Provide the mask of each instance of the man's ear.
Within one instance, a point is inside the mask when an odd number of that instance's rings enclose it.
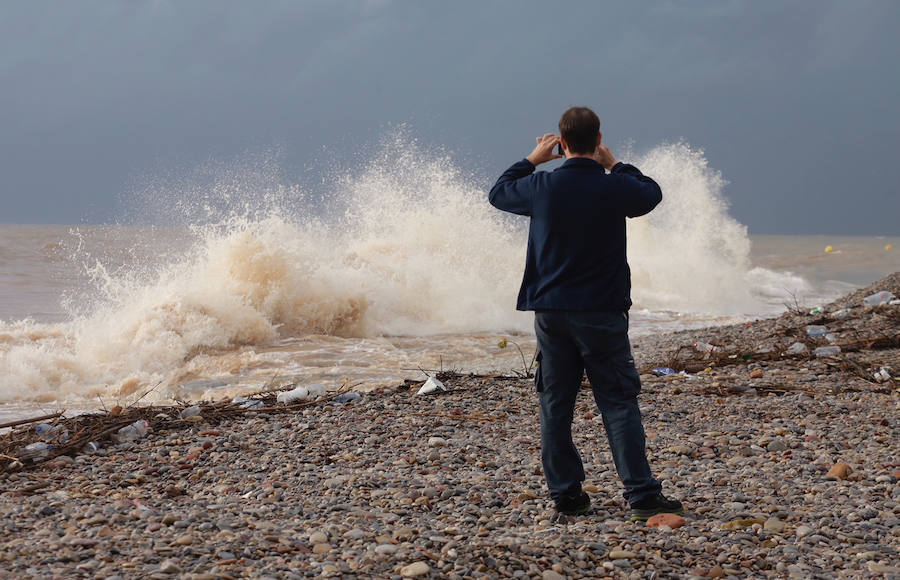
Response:
[[[598,132],[597,144],[598,146],[601,144],[602,140],[602,132]]]
[[[566,152],[568,151],[568,145],[566,141],[563,137],[560,137],[560,144],[565,153]]]

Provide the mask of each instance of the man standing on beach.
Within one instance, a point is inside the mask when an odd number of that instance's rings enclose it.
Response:
[[[630,272],[626,257],[626,218],[648,214],[663,198],[659,185],[633,166],[618,162],[602,142],[599,117],[587,107],[572,107],[563,114],[559,123],[560,136],[549,134],[539,137],[532,153],[506,170],[489,193],[489,202],[500,210],[531,217],[524,276],[518,299],[517,310],[535,310],[535,331],[538,345],[536,383],[539,397],[543,471],[557,510],[564,514],[580,514],[590,510],[590,499],[581,487],[585,477],[582,461],[573,442],[571,429],[576,399],[585,370],[603,420],[617,472],[625,488],[624,496],[631,506],[631,520],[645,520],[658,513],[683,513],[682,503],[663,497],[660,483],[652,476],[645,450],[645,437],[637,397],[641,388],[627,333],[630,298]],[[567,160],[553,172],[534,172],[539,164],[562,157],[553,152],[559,144]]]

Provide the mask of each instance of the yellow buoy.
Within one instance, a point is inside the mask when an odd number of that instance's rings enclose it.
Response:
[[[834,249],[831,245],[827,245],[824,251],[827,253],[830,253],[834,251]]]
[[[885,246],[885,251],[890,251],[892,250],[892,246],[893,245],[889,244]]]

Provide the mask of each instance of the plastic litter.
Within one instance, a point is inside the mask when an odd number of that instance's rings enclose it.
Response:
[[[179,418],[184,419],[191,418],[189,417],[199,416],[201,412],[201,408],[197,405],[193,405],[182,410],[179,414]]]
[[[835,345],[831,346],[825,346],[819,347],[813,350],[813,354],[818,357],[824,357],[835,356],[841,352],[840,346]]]
[[[83,452],[89,454],[95,453],[100,450],[101,446],[99,442],[88,442],[82,449]]]
[[[718,351],[720,347],[704,342],[697,342],[692,346],[699,352],[706,352],[708,353]]]
[[[667,367],[656,367],[652,369],[652,374],[656,376],[664,376],[668,375],[677,374],[677,371],[671,368]]]
[[[241,404],[241,408],[246,409],[252,409],[263,408],[264,404],[262,400],[258,399],[250,399],[243,397],[234,397],[231,402],[237,404]]]
[[[832,333],[827,333],[824,338],[830,343],[834,343],[836,340],[836,336]]]
[[[808,350],[807,346],[801,342],[795,342],[785,351],[787,355],[788,354],[799,354],[806,353]]]
[[[892,377],[889,372],[886,368],[882,367],[878,372],[874,373],[874,377],[876,381],[880,383],[883,382],[890,381]]]
[[[420,389],[416,393],[416,395],[420,395],[432,393],[438,391],[446,391],[448,390],[444,384],[440,381],[433,377],[429,377]]]
[[[347,392],[349,393],[344,393],[334,398],[334,401],[338,403],[346,403],[351,401],[356,400],[361,398],[361,394],[357,392]]]
[[[310,398],[310,390],[305,387],[299,386],[292,390],[279,393],[276,398],[278,403],[288,404],[300,401],[304,401]]]
[[[131,424],[121,428],[116,434],[116,438],[118,442],[134,441],[135,440],[140,439],[147,435],[150,429],[149,423],[145,420],[138,420]]]
[[[807,336],[813,338],[820,337],[824,337],[828,331],[827,327],[822,325],[808,325],[806,328],[807,332]]]
[[[813,308],[809,311],[809,315],[814,315],[823,314],[826,312],[824,308],[825,307],[818,306]]]
[[[844,308],[836,311],[832,313],[832,317],[836,320],[840,320],[848,318],[850,315],[850,309]]]
[[[889,303],[897,297],[894,294],[884,290],[865,297],[863,301],[864,305],[868,307],[873,307]]]
[[[45,423],[43,423],[36,426],[35,429],[36,433],[43,439],[49,441],[53,440],[66,441],[68,440],[69,436],[68,430],[60,424],[55,426]]]
[[[40,461],[46,458],[53,447],[44,441],[30,444],[24,447],[20,452],[21,458],[24,459],[30,459],[35,462]]]

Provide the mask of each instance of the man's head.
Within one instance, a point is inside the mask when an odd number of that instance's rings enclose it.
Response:
[[[591,155],[597,147],[599,140],[600,121],[597,115],[590,109],[586,107],[572,107],[563,113],[558,125],[561,137],[570,154],[581,155]]]

